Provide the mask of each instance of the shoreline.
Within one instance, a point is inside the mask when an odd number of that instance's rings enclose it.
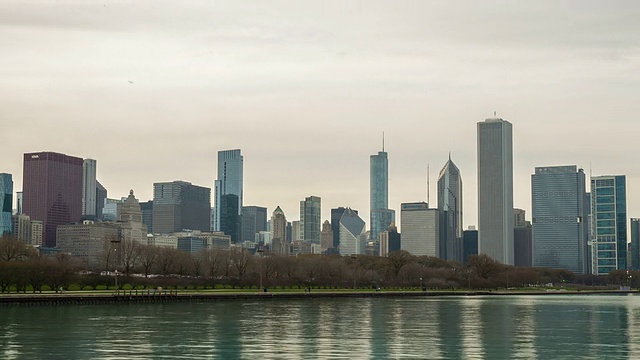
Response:
[[[85,304],[122,304],[145,303],[189,302],[242,300],[298,299],[339,298],[420,298],[445,297],[462,296],[466,297],[487,296],[543,296],[566,295],[627,295],[640,294],[638,290],[549,291],[418,291],[352,291],[348,290],[338,291],[294,292],[190,292],[182,291],[164,291],[160,292],[142,291],[128,291],[92,293],[79,291],[75,292],[40,294],[0,294],[0,306],[25,305],[29,306]]]

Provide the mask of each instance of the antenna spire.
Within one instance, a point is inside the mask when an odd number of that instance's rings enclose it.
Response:
[[[384,132],[383,130],[382,137],[382,152],[384,152],[385,139],[384,136]]]
[[[430,198],[430,175],[429,164],[427,164],[427,204],[429,204]]]
[[[497,118],[497,113],[498,112],[494,111],[494,117]]]

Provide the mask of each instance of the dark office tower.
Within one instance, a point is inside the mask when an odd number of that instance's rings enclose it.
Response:
[[[514,265],[513,238],[513,161],[512,126],[509,122],[499,118],[491,118],[477,124],[477,163],[478,189],[479,253],[483,253],[504,264]]]
[[[321,220],[321,198],[316,196],[305,197],[305,200],[300,202],[300,218],[301,238],[304,242],[320,244]]]
[[[339,207],[331,209],[331,224],[333,235],[333,247],[334,251],[339,251],[340,240],[339,236],[340,226],[340,220],[343,214],[347,208],[343,207]],[[358,210],[352,210],[357,214],[358,214]]]
[[[626,199],[626,177],[622,174],[617,176],[597,176],[591,177],[591,199],[592,233],[592,272],[596,275],[605,275],[614,270],[627,270],[627,222]]]
[[[13,231],[12,220],[12,216],[13,208],[12,204],[13,196],[13,184],[12,175],[7,173],[0,173],[0,236]]]
[[[522,267],[531,267],[532,265],[533,254],[532,235],[532,226],[530,222],[525,220],[525,211],[521,209],[514,209],[514,265]]]
[[[241,240],[241,215],[238,214],[238,196],[233,194],[221,195],[219,210],[220,219],[219,220],[219,230],[230,236],[232,243],[239,243]]]
[[[234,208],[240,216],[243,204],[243,157],[239,148],[234,150],[226,150],[218,152],[217,174],[218,178],[214,183],[214,209],[215,213],[213,223],[214,226],[213,231],[222,231],[222,217],[229,219],[234,217],[232,215],[224,213],[225,209]],[[238,203],[235,207],[230,204],[222,207],[223,195],[235,195]],[[233,225],[238,228],[238,233],[242,224]],[[238,237],[235,241],[239,241]]]
[[[179,181],[174,182],[154,183],[153,215],[152,218],[153,229],[155,233],[169,233],[182,231],[184,229],[206,231],[210,231],[210,194],[211,190],[209,188],[193,185],[189,182]]]
[[[242,226],[241,233],[243,242],[246,241],[254,242],[256,233],[267,230],[267,209],[263,207],[253,206],[244,206],[241,211],[242,215],[241,218]]]
[[[471,255],[478,255],[478,231],[472,228],[468,230],[463,230],[463,262],[468,265],[468,260]]]
[[[376,155],[370,155],[370,239],[379,240],[379,234],[387,229],[392,222],[395,222],[395,211],[388,209],[388,154],[384,150],[384,138],[383,141],[383,149]]]
[[[586,177],[583,171],[575,166],[552,166],[548,167],[535,167],[535,174],[531,176],[533,235],[533,267],[546,267],[569,270],[579,274],[587,274],[589,269],[587,216],[588,210],[586,191]]]
[[[636,218],[631,218],[630,222],[631,226],[631,266],[630,270],[640,270],[640,219]]]
[[[458,167],[449,159],[439,174],[438,181],[438,197],[439,225],[440,235],[439,233],[440,253],[439,257],[448,260],[462,261],[463,254],[462,237],[462,179]]]
[[[147,229],[148,233],[153,233],[153,201],[151,200],[149,201],[140,203],[140,207],[142,212],[142,223],[147,226]]]
[[[96,208],[95,212],[96,218],[103,220],[103,211],[106,199],[108,194],[106,189],[100,182],[96,180]]]
[[[31,220],[42,221],[43,225],[43,247],[56,247],[56,226],[72,222],[77,222],[81,219],[82,207],[83,159],[52,152],[24,153],[23,180],[23,206],[24,214],[29,215]]]

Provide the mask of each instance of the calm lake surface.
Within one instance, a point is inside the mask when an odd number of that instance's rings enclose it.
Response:
[[[189,303],[36,307],[17,306],[0,307],[0,359],[177,359],[209,358],[222,359],[311,359],[315,358],[372,359],[402,358],[439,359],[555,359],[572,358],[595,359],[640,359],[640,296],[593,295],[589,296],[549,296],[453,297],[418,299],[305,299],[235,300],[216,302]]]

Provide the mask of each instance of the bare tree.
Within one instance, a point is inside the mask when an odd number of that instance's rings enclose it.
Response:
[[[141,250],[140,263],[144,272],[146,278],[150,274],[158,259],[159,248],[151,245],[142,245]]]
[[[253,257],[247,249],[235,247],[231,249],[230,254],[231,263],[237,272],[238,277],[241,281],[247,271],[248,266],[250,263]]]
[[[141,258],[141,244],[136,241],[130,240],[123,242],[121,246],[120,246],[122,262],[122,269],[125,275],[128,276],[138,264]]]
[[[178,256],[178,251],[177,249],[162,247],[164,248],[158,248],[157,266],[159,271],[162,275],[168,275],[172,273]]]
[[[8,235],[4,235],[0,240],[0,261],[4,261],[25,260],[30,254],[27,247],[25,243],[12,236]]]
[[[389,262],[393,270],[395,278],[397,277],[403,267],[408,264],[414,261],[414,256],[408,252],[404,250],[395,251],[390,253],[388,257]]]

